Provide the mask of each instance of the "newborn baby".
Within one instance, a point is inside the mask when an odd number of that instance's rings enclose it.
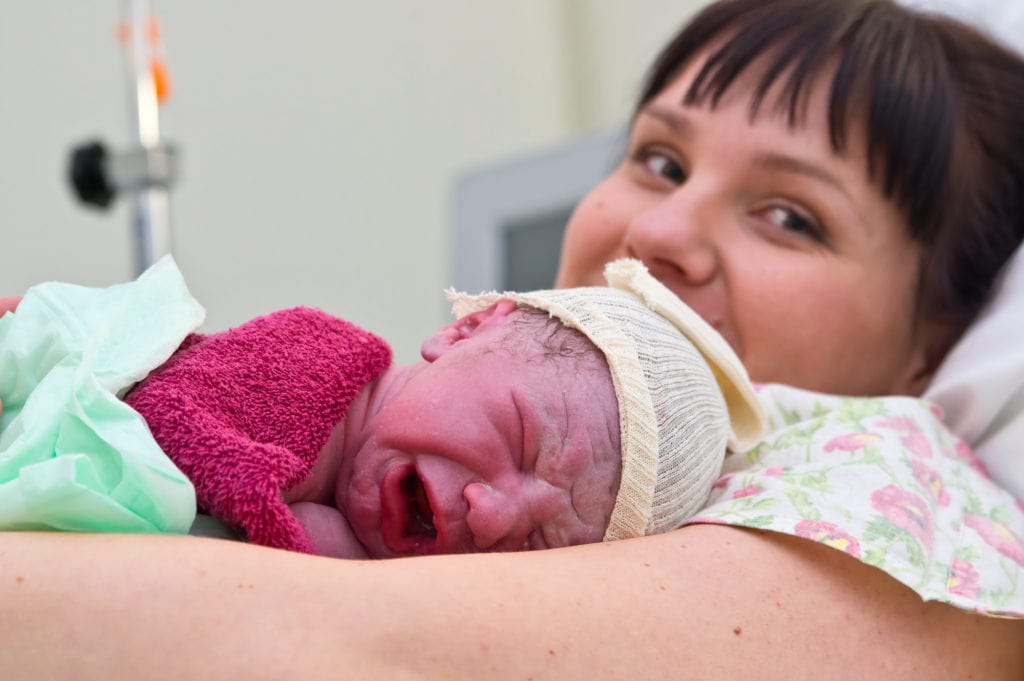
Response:
[[[609,287],[454,297],[459,318],[423,343],[421,363],[395,366],[384,341],[349,323],[305,307],[277,312],[221,334],[190,336],[178,351],[124,398],[145,418],[157,442],[194,483],[199,505],[260,544],[339,557],[389,557],[419,554],[547,548],[643,535],[673,529],[701,506],[717,476],[727,445],[742,449],[761,432],[761,412],[741,365],[721,338],[633,260],[610,265]]]

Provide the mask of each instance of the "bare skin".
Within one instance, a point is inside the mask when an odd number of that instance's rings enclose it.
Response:
[[[0,317],[7,312],[14,312],[21,300],[21,296],[14,296],[12,297],[0,297]],[[2,409],[2,401],[0,401],[0,409]]]
[[[20,302],[22,296],[15,296],[11,297],[0,297],[0,316],[7,312],[10,312],[15,310]]]
[[[147,679],[296,678],[419,678],[586,679],[645,678],[1018,679],[1024,676],[1024,623],[973,616],[943,605],[922,603],[912,592],[881,573],[830,548],[789,537],[716,526],[698,526],[651,538],[521,554],[436,557],[373,562],[331,560],[215,540],[147,536],[6,534],[0,544],[0,620],[5,626],[5,678]],[[90,569],[67,581],[68,566],[80,563],[88,555]]]

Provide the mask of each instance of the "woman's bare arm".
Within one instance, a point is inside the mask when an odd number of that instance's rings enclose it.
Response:
[[[114,535],[0,534],[0,622],[4,623],[4,675],[5,679],[68,678],[84,679],[363,678],[635,679],[726,678],[1024,679],[1024,622],[980,618],[938,604],[927,604],[887,576],[832,549],[795,538],[715,526],[698,526],[651,538],[533,553],[441,557],[370,562],[332,560],[214,540]]]

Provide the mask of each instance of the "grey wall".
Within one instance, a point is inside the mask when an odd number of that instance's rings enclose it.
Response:
[[[214,2],[155,0],[175,92],[161,112],[164,134],[183,148],[182,179],[172,197],[177,259],[193,290],[209,311],[207,330],[221,329],[284,305],[315,305],[368,326],[392,341],[401,360],[416,358],[419,341],[445,320],[440,293],[450,278],[451,186],[464,170],[546,149],[625,120],[642,72],[660,45],[704,0],[378,0],[323,0]],[[133,276],[128,211],[123,203],[107,214],[76,206],[63,179],[68,150],[80,140],[98,136],[118,148],[130,140],[125,66],[114,33],[121,9],[119,0],[5,0],[0,21],[0,295],[19,292],[35,282],[54,278],[101,286]],[[905,0],[972,14],[1019,46],[1024,29],[1024,4],[1014,0]]]
[[[625,3],[618,0],[384,0],[372,3],[332,0],[209,2],[155,2],[174,91],[161,112],[163,135],[182,147],[182,179],[171,196],[177,259],[194,293],[208,309],[207,330],[224,328],[261,313],[293,304],[315,305],[368,326],[393,342],[400,360],[416,358],[419,341],[445,320],[440,293],[449,278],[450,186],[464,169],[542,149],[624,120],[643,69],[661,43],[700,1],[648,0]],[[0,294],[15,293],[48,278],[101,286],[131,278],[133,267],[127,202],[104,214],[75,204],[63,178],[70,147],[95,136],[120,149],[131,139],[125,66],[114,32],[122,7],[118,0],[4,2],[0,20],[0,221]]]

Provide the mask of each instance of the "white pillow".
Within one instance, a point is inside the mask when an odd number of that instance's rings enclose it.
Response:
[[[995,297],[943,362],[924,395],[944,409],[949,426],[969,444],[988,468],[994,479],[1024,502],[1024,249],[1019,248],[1000,277]]]
[[[904,4],[918,9],[941,12],[971,23],[987,31],[1008,46],[1019,51],[1024,51],[1024,4],[1018,0],[900,0]]]

